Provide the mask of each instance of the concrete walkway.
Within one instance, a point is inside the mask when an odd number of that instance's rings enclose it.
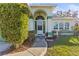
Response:
[[[47,50],[47,42],[45,41],[45,37],[43,36],[36,36],[36,38],[34,44],[33,43],[32,47],[25,51],[12,54],[8,54],[6,55],[13,56],[44,56]]]

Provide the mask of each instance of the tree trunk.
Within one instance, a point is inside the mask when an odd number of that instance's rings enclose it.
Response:
[[[15,49],[19,48],[21,45],[19,44],[14,44]]]

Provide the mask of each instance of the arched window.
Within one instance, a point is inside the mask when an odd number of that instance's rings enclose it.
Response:
[[[42,19],[40,20],[44,20],[44,17],[42,16],[37,16],[36,19],[37,20]]]

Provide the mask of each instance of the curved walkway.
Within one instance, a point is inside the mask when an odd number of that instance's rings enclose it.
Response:
[[[47,42],[45,41],[45,37],[43,36],[36,36],[36,38],[34,44],[33,43],[32,47],[25,51],[12,54],[8,54],[6,55],[13,56],[44,56],[46,54],[47,50]]]

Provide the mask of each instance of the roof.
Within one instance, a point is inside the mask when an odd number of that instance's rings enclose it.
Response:
[[[52,17],[53,21],[54,20],[58,19],[56,20],[63,20],[61,19],[68,20],[78,20],[78,18],[76,17]]]

